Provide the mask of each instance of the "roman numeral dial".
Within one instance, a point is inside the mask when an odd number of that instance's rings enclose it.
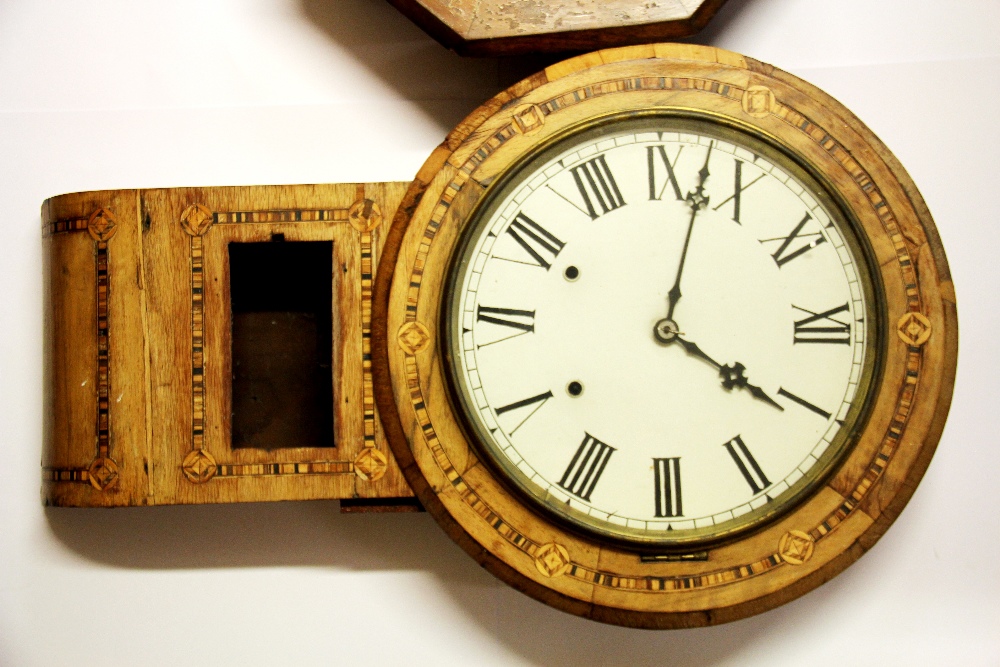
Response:
[[[765,177],[765,174],[760,174],[744,184],[744,162],[738,158],[734,158],[734,178],[733,193],[718,203],[713,209],[717,211],[724,207],[731,206],[731,219],[736,223],[741,224],[741,219],[742,193]]]
[[[794,321],[793,343],[798,344],[812,344],[849,345],[851,341],[851,324],[849,320],[845,322],[845,316],[850,317],[849,305],[845,303],[841,305],[819,312],[793,305],[794,309],[805,316]]]
[[[679,201],[685,199],[676,175],[675,167],[681,156],[684,146],[678,146],[672,159],[668,154],[665,146],[660,144],[653,146],[647,146],[647,165],[649,196],[649,200],[661,200],[668,187],[674,198]]]
[[[451,374],[445,384],[463,413],[461,429],[482,466],[542,512],[580,529],[650,543],[704,542],[770,521],[829,469],[827,462],[850,445],[873,365],[865,267],[857,258],[851,228],[805,171],[763,140],[737,143],[738,129],[701,133],[702,122],[686,118],[675,127],[661,128],[647,119],[630,120],[622,131],[586,131],[578,142],[540,148],[522,168],[498,175],[468,222],[446,215],[438,233],[448,234],[458,256],[432,256],[427,262],[451,262],[442,327],[448,341],[441,354]]]
[[[544,406],[547,401],[553,397],[553,392],[550,390],[540,394],[512,402],[494,409],[498,417],[507,413],[513,413],[515,419],[520,415],[520,419],[507,431],[511,436],[530,418]]]
[[[678,517],[683,515],[681,488],[680,457],[670,458],[653,458],[654,484],[654,516],[659,518],[666,517]]]
[[[476,321],[490,325],[481,337],[485,341],[478,343],[479,347],[496,344],[526,334],[535,332],[535,311],[531,310],[478,305],[476,309]]]
[[[807,212],[797,224],[793,227],[788,235],[781,237],[761,240],[761,244],[777,244],[777,249],[772,253],[772,258],[779,268],[822,244],[826,241],[821,232],[817,231],[811,232],[804,231],[807,225],[812,219],[812,215]]]

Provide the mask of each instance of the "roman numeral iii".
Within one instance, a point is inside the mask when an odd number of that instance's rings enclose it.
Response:
[[[807,316],[794,322],[793,343],[836,344],[849,344],[851,339],[851,324],[832,317],[840,313],[849,313],[848,302],[842,305],[819,313],[793,305],[795,309],[807,314]]]
[[[611,456],[617,450],[586,433],[584,438],[566,469],[558,484],[562,488],[588,502]]]
[[[771,484],[740,436],[738,435],[723,445],[726,449],[754,494],[759,493]]]
[[[683,515],[681,492],[680,457],[670,458],[653,458],[654,482],[654,510],[655,517],[677,517]]]

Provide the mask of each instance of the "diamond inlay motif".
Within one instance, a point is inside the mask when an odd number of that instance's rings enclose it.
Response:
[[[907,344],[913,346],[921,346],[929,339],[931,332],[931,324],[929,319],[921,313],[917,312],[908,312],[898,321],[897,331],[900,338]]]

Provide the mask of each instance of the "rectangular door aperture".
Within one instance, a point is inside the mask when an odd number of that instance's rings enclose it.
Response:
[[[232,447],[270,450],[289,447],[333,447],[332,300],[332,242],[285,242],[283,235],[275,235],[270,243],[229,243],[230,287],[232,317]]]

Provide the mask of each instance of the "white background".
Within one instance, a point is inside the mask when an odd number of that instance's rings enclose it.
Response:
[[[352,664],[594,665],[1000,665],[1000,529],[998,387],[1000,151],[997,106],[1000,99],[1000,3],[996,0],[732,0],[698,39],[775,64],[826,89],[858,114],[905,163],[934,214],[950,260],[958,295],[961,337],[958,379],[951,416],[932,465],[906,511],[872,551],[836,579],[795,602],[760,616],[712,629],[652,632],[605,626],[551,610],[493,579],[447,539],[427,515],[341,516],[335,502],[100,510],[44,509],[39,501],[42,345],[40,204],[45,197],[77,190],[167,186],[408,180],[453,124],[503,86],[547,63],[541,60],[464,60],[445,51],[382,0],[0,1],[0,331],[0,665]]]

